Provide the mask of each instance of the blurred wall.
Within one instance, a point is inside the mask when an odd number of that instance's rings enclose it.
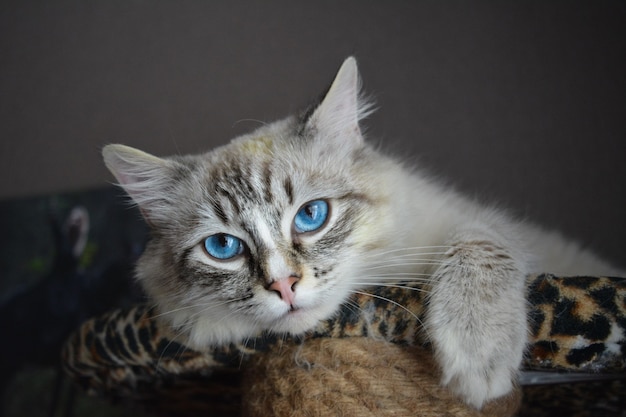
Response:
[[[258,125],[295,111],[322,92],[345,56],[357,55],[367,92],[375,97],[380,109],[367,123],[370,139],[445,178],[468,193],[500,202],[515,212],[566,231],[614,259],[624,259],[626,151],[626,7],[622,1],[503,2],[365,1],[274,1],[270,2],[126,0],[88,1],[3,0],[0,6],[0,195],[1,199],[101,186],[112,180],[100,161],[99,151],[105,143],[122,142],[159,155],[204,151]]]

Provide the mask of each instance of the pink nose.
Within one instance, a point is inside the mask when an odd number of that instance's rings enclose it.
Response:
[[[275,291],[287,304],[292,305],[294,301],[295,295],[295,291],[294,289],[295,285],[299,280],[299,278],[294,276],[290,276],[288,277],[271,283],[268,288],[271,291]]]

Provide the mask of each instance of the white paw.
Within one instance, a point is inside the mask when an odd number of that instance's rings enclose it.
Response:
[[[469,404],[479,409],[488,401],[510,393],[516,380],[526,341],[526,329],[523,320],[512,320],[508,323],[485,319],[482,325],[476,325],[471,316],[439,324],[438,328],[431,327],[431,334],[435,347],[436,358],[442,369],[442,383]]]
[[[450,248],[433,278],[434,283],[429,298],[426,327],[433,344],[436,357],[442,371],[442,382],[467,403],[479,409],[488,401],[508,394],[513,388],[527,340],[524,259],[515,249],[507,245],[505,239],[473,231],[461,235]]]
[[[508,364],[502,364],[496,368],[491,368],[493,365],[481,363],[475,361],[464,366],[450,366],[443,370],[442,383],[468,404],[480,409],[487,402],[507,394],[513,389],[513,381],[516,375],[516,367],[512,367]]]

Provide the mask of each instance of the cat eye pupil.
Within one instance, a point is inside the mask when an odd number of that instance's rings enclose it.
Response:
[[[315,200],[310,202],[309,202],[302,206],[297,213],[294,219],[294,227],[296,232],[301,233],[313,232],[321,228],[325,224],[328,217],[329,210],[328,203],[323,200]]]
[[[219,260],[227,260],[235,257],[243,252],[244,245],[240,239],[234,236],[228,234],[220,233],[207,237],[204,242],[204,247],[206,251],[210,256]]]
[[[227,237],[227,236],[222,234],[218,236],[218,241],[217,243],[223,248],[229,246],[230,241]]]

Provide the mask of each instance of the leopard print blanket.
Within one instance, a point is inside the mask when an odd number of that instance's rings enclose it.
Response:
[[[232,395],[238,382],[237,372],[249,357],[284,343],[300,343],[304,339],[291,339],[270,334],[263,334],[244,343],[218,347],[206,352],[197,352],[185,346],[176,330],[163,326],[157,318],[159,313],[145,304],[128,309],[115,311],[88,321],[71,336],[63,350],[65,370],[89,392],[116,398],[125,398],[141,395],[167,394],[165,389],[174,377],[184,375],[207,379],[217,372],[220,377],[214,388],[215,395],[222,399]],[[595,377],[609,375],[626,376],[626,279],[603,277],[577,277],[565,278],[542,274],[528,278],[529,319],[531,334],[531,343],[523,368],[529,371],[560,371],[577,372],[568,376]],[[424,296],[422,292],[390,287],[372,289],[370,295],[356,294],[335,317],[322,323],[305,338],[331,337],[335,338],[368,336],[403,345],[428,345],[420,330],[424,312]]]

